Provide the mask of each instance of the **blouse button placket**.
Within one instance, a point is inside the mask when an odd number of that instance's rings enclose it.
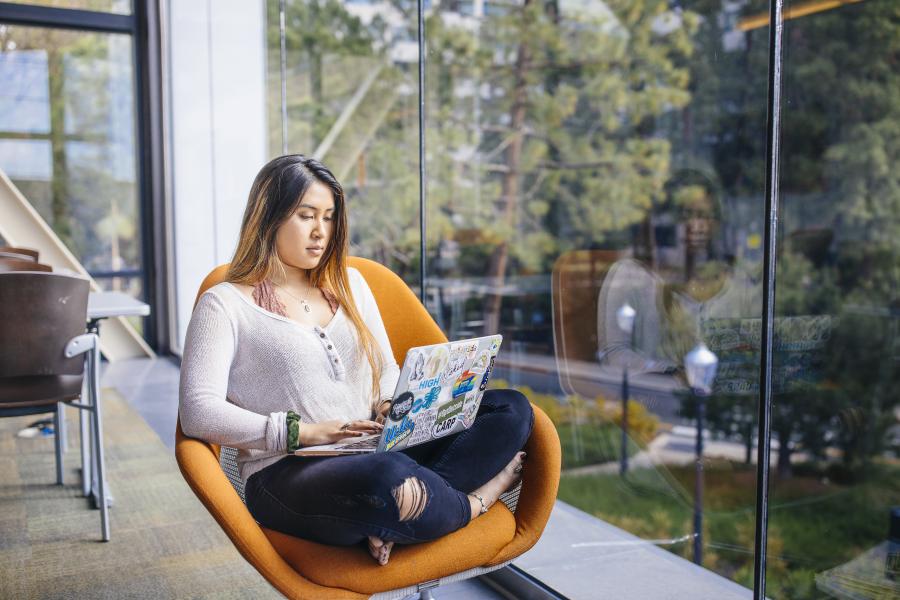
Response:
[[[345,371],[344,366],[333,344],[323,329],[316,325],[315,330],[325,350],[329,360],[335,380],[342,381],[345,377]]]

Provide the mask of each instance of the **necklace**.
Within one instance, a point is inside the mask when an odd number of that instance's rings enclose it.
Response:
[[[303,299],[299,298],[280,285],[274,284],[275,285],[291,297],[298,301],[301,305],[306,313],[311,313],[311,308],[306,299],[308,298],[314,286],[309,286],[306,294]]]

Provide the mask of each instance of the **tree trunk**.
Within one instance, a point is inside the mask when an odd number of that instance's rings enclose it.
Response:
[[[777,466],[777,473],[780,478],[788,478],[792,476],[791,455],[792,449],[790,439],[790,429],[778,431],[779,447]]]
[[[68,176],[65,143],[65,106],[64,63],[62,54],[52,42],[47,44],[49,100],[50,106],[50,137],[52,161],[51,200],[52,219],[51,224],[55,232],[71,250],[75,250],[71,236],[68,199]]]
[[[530,54],[527,42],[523,41],[519,45],[515,64],[514,77],[513,100],[510,112],[510,128],[514,137],[506,150],[506,163],[507,169],[502,179],[501,196],[497,204],[497,221],[508,228],[513,226],[518,201],[519,189],[520,164],[524,138],[524,126],[526,113],[527,91],[525,74],[527,71]],[[504,237],[490,257],[487,275],[489,285],[493,286],[493,293],[489,293],[485,302],[484,329],[485,335],[499,332],[502,295],[500,288],[504,285],[509,253],[509,240]],[[527,10],[530,0],[525,0],[523,10]]]
[[[745,429],[744,439],[745,445],[745,464],[751,464],[752,460],[753,434],[753,422],[748,422]]]

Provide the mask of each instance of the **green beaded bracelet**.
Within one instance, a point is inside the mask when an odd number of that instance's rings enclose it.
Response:
[[[301,418],[295,411],[288,411],[286,416],[287,430],[287,452],[291,453],[300,448],[300,426]]]

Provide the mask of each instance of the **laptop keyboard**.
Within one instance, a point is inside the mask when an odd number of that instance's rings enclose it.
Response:
[[[347,444],[342,448],[349,449],[366,449],[370,448],[374,449],[377,448],[380,437],[379,435],[374,435],[358,441]]]

